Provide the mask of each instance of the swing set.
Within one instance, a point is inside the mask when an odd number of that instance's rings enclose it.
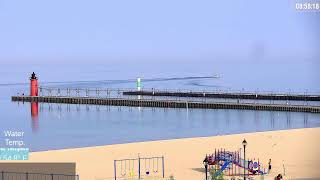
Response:
[[[117,178],[121,179],[122,178],[133,178],[138,177],[139,180],[142,176],[162,176],[163,179],[164,177],[164,156],[160,156],[162,157],[140,157],[133,159],[126,159],[114,160],[114,179],[117,180]]]

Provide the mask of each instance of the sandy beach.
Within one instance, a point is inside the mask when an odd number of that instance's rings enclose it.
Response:
[[[272,158],[272,172],[263,178],[267,179],[271,179],[279,173],[284,174],[283,165],[285,168],[285,174],[284,179],[307,178],[316,179],[320,179],[319,165],[320,161],[319,151],[320,145],[320,128],[311,128],[307,129],[300,129],[242,134],[221,136],[179,139],[146,142],[122,144],[70,149],[48,151],[31,153],[29,162],[76,162],[77,172],[82,180],[94,180],[113,179],[114,168],[113,167],[114,159],[135,158],[139,155],[144,157],[153,156],[165,156],[165,174],[166,178],[173,174],[174,179],[183,180],[204,179],[203,166],[202,162],[206,154],[214,153],[214,148],[225,148],[226,150],[235,151],[242,147],[241,142],[245,138],[248,143],[246,153],[248,158],[259,158],[263,165],[267,168],[268,159]],[[259,179],[262,177],[257,177],[254,179]]]

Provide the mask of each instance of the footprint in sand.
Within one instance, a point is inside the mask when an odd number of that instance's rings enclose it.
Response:
[[[271,146],[274,147],[278,144],[276,143],[275,143]]]

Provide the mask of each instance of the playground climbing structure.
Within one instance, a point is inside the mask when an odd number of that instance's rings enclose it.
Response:
[[[215,150],[214,154],[208,155],[206,155],[205,160],[208,164],[209,166],[208,170],[210,171],[210,170],[214,169],[214,176],[219,176],[222,172],[224,175],[231,176],[243,176],[245,171],[245,175],[248,176],[258,175],[262,175],[267,174],[265,170],[262,166],[259,160],[260,159],[247,159],[245,160],[241,158],[241,156],[240,151],[230,152],[232,151],[227,151],[224,149],[215,149]]]

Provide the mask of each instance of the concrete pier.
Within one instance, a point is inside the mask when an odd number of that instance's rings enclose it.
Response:
[[[125,91],[124,90],[123,95],[135,95],[152,96],[183,97],[193,97],[210,98],[243,99],[247,99],[268,100],[285,100],[304,101],[320,101],[320,95],[316,95],[294,94],[287,94],[265,93],[238,93],[216,92],[189,92],[167,91],[157,91],[143,90],[141,91]]]
[[[297,105],[275,104],[261,104],[249,103],[217,102],[188,101],[168,100],[141,99],[134,99],[112,98],[86,97],[79,97],[57,96],[12,96],[12,101],[33,102],[55,103],[74,104],[89,104],[98,105],[121,106],[148,107],[171,108],[187,108],[210,109],[231,109],[254,110],[281,111],[301,112],[320,113],[320,106]]]

